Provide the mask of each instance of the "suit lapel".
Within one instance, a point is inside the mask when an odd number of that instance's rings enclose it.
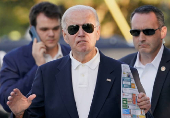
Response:
[[[167,75],[169,71],[170,67],[168,63],[170,59],[170,53],[166,47],[164,47],[164,50],[160,64],[158,68],[158,71],[156,76],[155,81],[153,88],[152,97],[151,104],[152,106],[151,107],[153,113],[154,111],[159,98],[163,85],[167,77]],[[165,71],[162,71],[161,68],[162,67],[164,66],[166,68]]]
[[[135,61],[136,63],[137,54],[137,52],[134,57],[133,56],[132,60],[129,65],[132,67],[134,67]]]
[[[100,57],[100,61],[98,75],[96,83],[96,85],[94,93],[92,102],[88,118],[96,118],[100,111],[107,97],[112,86],[114,82],[115,78],[111,73],[113,72],[113,69],[113,67],[110,67],[109,67],[110,65],[109,61],[107,64],[107,61],[102,53],[100,53],[101,59]],[[111,68],[112,68],[111,70],[110,68]]]
[[[66,59],[65,56],[61,63],[58,67],[59,68],[59,72],[56,74],[57,84],[59,88],[61,95],[62,98],[67,110],[70,115],[71,118],[78,118],[78,114],[75,101],[73,92],[72,81],[71,66],[71,60],[68,55],[67,57],[66,55]]]

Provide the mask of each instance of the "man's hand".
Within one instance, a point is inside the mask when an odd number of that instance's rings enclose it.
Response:
[[[139,108],[144,110],[146,114],[148,112],[151,107],[151,105],[149,97],[145,96],[147,95],[141,92],[138,96],[137,103],[137,104],[139,107]]]
[[[46,52],[46,47],[43,42],[37,42],[37,41],[36,37],[33,42],[32,49],[32,54],[34,58],[37,65],[40,66],[43,64],[45,64],[44,52],[45,54]]]
[[[30,95],[27,99],[22,93],[21,93],[19,89],[15,88],[17,89],[13,89],[13,91],[11,92],[9,97],[8,98],[9,101],[7,101],[7,104],[16,117],[17,118],[22,118],[23,115],[25,110],[31,105],[32,101],[36,96],[35,94]]]

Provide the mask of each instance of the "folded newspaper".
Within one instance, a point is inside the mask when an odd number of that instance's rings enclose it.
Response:
[[[129,67],[127,64],[122,64],[122,76],[121,87],[122,85],[121,90],[121,108],[122,118],[145,118],[145,115],[144,110],[142,110],[138,107],[137,102],[138,95],[139,93],[133,77],[133,76]]]

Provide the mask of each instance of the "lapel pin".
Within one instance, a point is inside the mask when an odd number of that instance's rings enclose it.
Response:
[[[106,81],[111,82],[111,79],[106,79]]]
[[[165,71],[166,70],[165,66],[162,66],[161,69],[161,71]]]

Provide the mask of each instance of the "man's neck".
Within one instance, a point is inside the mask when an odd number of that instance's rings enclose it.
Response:
[[[140,61],[143,65],[147,65],[145,64],[150,63],[154,60],[155,56],[152,56],[148,54],[149,55],[145,54],[140,54],[139,57]]]
[[[94,50],[93,50],[90,52],[80,52],[76,53],[74,52],[72,53],[74,58],[80,62],[83,63],[85,63],[89,61],[96,55],[97,51],[95,48]]]
[[[56,47],[48,49],[47,50],[46,54],[49,54],[53,59],[55,57],[58,52],[59,49],[58,44]]]
[[[142,64],[145,65],[152,62],[155,58],[159,51],[154,53],[148,53],[150,54],[146,53],[140,53],[139,51],[139,59]]]
[[[139,52],[139,59],[142,64],[145,65],[148,63],[151,63],[155,58],[158,54],[160,52],[161,48],[161,46],[163,50],[163,45],[160,45],[158,49],[157,47],[157,50],[154,51],[149,53],[145,52],[147,53],[141,52]]]

